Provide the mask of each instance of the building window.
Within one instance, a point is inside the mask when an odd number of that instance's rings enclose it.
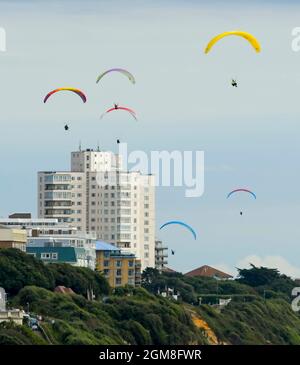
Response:
[[[121,260],[117,260],[116,262],[116,266],[119,267],[123,266],[122,265],[122,261]]]
[[[52,253],[52,259],[54,260],[58,260],[58,253]]]
[[[116,272],[116,276],[121,276],[122,274],[122,273],[121,269],[117,269]]]
[[[104,274],[105,276],[109,276],[109,269],[104,269]]]
[[[134,265],[134,261],[130,260],[132,261],[128,261],[128,265],[129,267],[133,267]]]
[[[135,278],[129,278],[128,281],[128,285],[130,285],[134,286],[135,284]]]
[[[128,276],[133,276],[134,274],[134,270],[130,269],[129,271],[128,269]]]
[[[115,285],[121,285],[121,278],[117,277],[115,280]]]
[[[43,260],[47,259],[50,259],[51,257],[51,253],[42,253],[41,255],[41,259],[45,259]]]
[[[103,263],[104,267],[108,267],[109,265],[109,260],[104,260],[104,265]]]

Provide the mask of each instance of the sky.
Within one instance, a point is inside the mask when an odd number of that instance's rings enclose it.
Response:
[[[37,194],[36,178],[38,170],[69,170],[70,152],[77,149],[80,140],[83,148],[95,148],[99,142],[101,149],[116,151],[116,138],[127,141],[129,151],[205,151],[205,192],[200,198],[186,198],[182,187],[156,188],[156,232],[166,245],[175,250],[175,255],[169,257],[169,267],[185,272],[206,264],[234,273],[236,267],[246,266],[250,263],[278,268],[289,275],[300,277],[299,181],[299,127],[300,53],[292,50],[292,30],[300,25],[298,16],[300,8],[296,1],[254,1],[250,4],[242,1],[155,1],[102,0],[30,1],[0,1],[0,27],[6,30],[7,52],[0,52],[0,90],[1,108],[0,155],[1,163],[0,216],[5,217],[14,211],[30,211],[36,216]],[[262,50],[259,55],[241,38],[232,36],[222,40],[206,56],[203,51],[208,41],[217,33],[240,28],[255,35],[261,43]],[[88,101],[85,105],[73,95],[61,94],[45,105],[41,102],[47,92],[60,86],[78,87],[87,93]],[[105,120],[98,118],[114,101],[136,110],[140,122],[134,122],[126,114],[116,113]],[[127,79],[115,74],[105,78],[100,85],[94,82],[101,71],[114,67],[122,67],[132,71],[137,81],[133,87]],[[159,231],[159,226],[166,221],[180,219],[192,225],[198,234],[196,241],[179,226]],[[243,194],[227,200],[227,193],[237,187],[249,187],[257,194],[256,202]],[[67,121],[71,127],[69,133],[64,133],[63,126]],[[230,87],[231,78],[237,79],[238,88]]]

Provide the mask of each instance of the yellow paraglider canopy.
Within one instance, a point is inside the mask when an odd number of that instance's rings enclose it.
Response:
[[[205,53],[207,54],[209,52],[216,42],[217,42],[221,39],[227,36],[235,35],[236,36],[240,36],[247,40],[253,47],[254,48],[256,52],[260,52],[261,48],[259,43],[257,39],[251,34],[247,32],[241,31],[227,31],[229,32],[224,32],[216,36],[210,40],[205,49]]]

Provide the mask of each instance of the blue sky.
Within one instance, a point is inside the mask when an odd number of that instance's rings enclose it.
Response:
[[[180,228],[168,229],[157,234],[168,246],[175,249],[176,255],[169,258],[169,266],[185,272],[203,264],[215,265],[232,272],[237,265],[246,263],[249,257],[260,264],[279,265],[282,270],[300,277],[298,258],[300,254],[299,201],[299,126],[300,54],[291,50],[292,29],[300,25],[298,17],[300,5],[292,1],[282,4],[277,1],[253,2],[247,5],[240,2],[186,1],[154,1],[25,1],[0,1],[0,26],[7,31],[7,53],[0,53],[0,74],[1,122],[0,145],[1,166],[0,215],[5,216],[14,211],[36,211],[36,174],[38,170],[69,169],[70,151],[76,150],[80,139],[84,147],[96,147],[98,140],[102,149],[114,150],[116,137],[128,142],[130,150],[205,150],[205,194],[199,198],[185,198],[181,188],[161,188],[157,190],[157,226],[169,219],[182,219],[193,225],[199,234],[196,242]],[[207,56],[202,52],[209,39],[217,33],[234,29],[241,29],[251,32],[261,41],[262,53],[257,55],[244,40],[236,38],[224,39]],[[56,98],[55,103],[43,104],[42,99],[48,91],[62,85],[68,85],[82,88],[88,94],[88,103],[82,104],[71,95]],[[137,110],[140,123],[134,123],[125,116],[115,115],[106,121],[99,121],[99,115],[115,101]],[[124,78],[113,75],[100,85],[94,83],[99,72],[113,67],[125,67],[135,75],[137,82],[134,87]],[[255,202],[242,196],[229,201],[225,199],[229,190],[245,185],[255,191],[258,198]],[[70,121],[71,130],[69,134],[62,133],[65,121]],[[239,86],[236,90],[230,86],[232,76],[238,80]],[[243,218],[238,214],[242,208],[244,212]]]

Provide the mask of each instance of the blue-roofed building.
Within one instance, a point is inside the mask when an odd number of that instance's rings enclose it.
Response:
[[[111,251],[109,252],[116,251],[121,252],[120,248],[119,248],[115,246],[110,243],[103,241],[96,240],[96,251]]]
[[[126,252],[122,252],[121,249],[109,243],[102,241],[96,241],[96,270],[102,272],[108,281],[111,287],[117,287],[127,285],[136,286],[140,286],[141,282],[141,263],[134,254]]]

